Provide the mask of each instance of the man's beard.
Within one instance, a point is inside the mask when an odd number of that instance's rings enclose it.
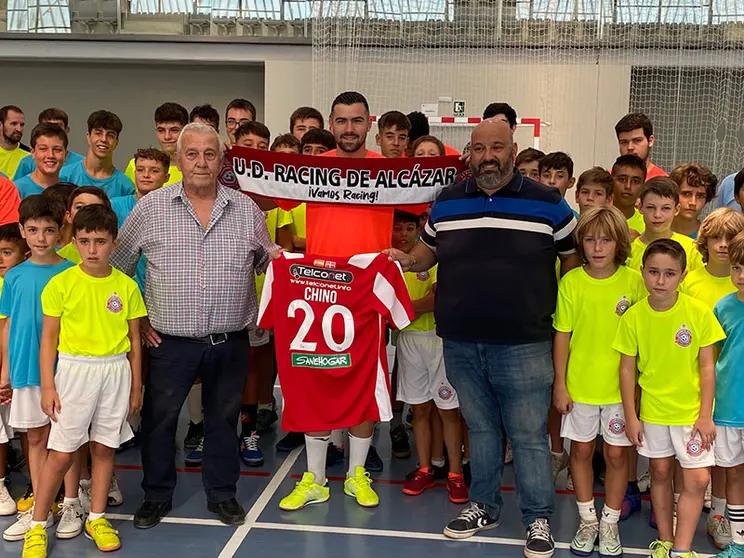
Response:
[[[343,139],[343,136],[337,143],[337,147],[343,151],[349,153],[353,153],[359,150],[365,143],[365,139],[355,135],[355,142],[352,147],[349,147],[349,142],[352,142],[351,138]],[[344,144],[347,144],[345,148]]]
[[[511,174],[513,169],[507,165],[503,165],[500,161],[496,160],[494,161],[487,161],[481,164],[478,168],[473,170],[473,174],[477,184],[481,189],[488,190],[495,190],[504,184],[506,180]],[[485,164],[492,164],[494,163],[498,164],[497,168],[492,169],[485,171],[481,171],[479,168]]]
[[[10,136],[3,132],[3,137],[4,141],[8,144],[17,144],[21,142],[22,136],[15,133],[10,135]]]

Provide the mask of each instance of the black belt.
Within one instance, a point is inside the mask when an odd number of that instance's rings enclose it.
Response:
[[[221,333],[215,333],[200,337],[195,337],[175,336],[166,334],[162,334],[163,337],[171,338],[181,340],[197,343],[202,343],[214,345],[219,345],[225,343],[230,340],[242,338],[245,339],[248,335],[246,329]]]

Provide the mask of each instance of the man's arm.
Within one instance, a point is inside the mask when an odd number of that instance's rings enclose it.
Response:
[[[410,253],[406,253],[400,250],[392,248],[381,251],[388,256],[390,261],[397,261],[401,266],[404,272],[410,271],[415,272],[427,271],[437,264],[437,258],[435,252],[422,242],[418,242],[411,251]]]
[[[129,416],[132,416],[142,408],[142,349],[140,335],[140,318],[128,320],[128,335],[130,340],[131,348],[127,356],[129,361],[132,375],[130,395],[130,405]]]
[[[111,264],[127,275],[133,277],[136,270],[136,266],[141,254],[143,241],[146,234],[151,234],[147,227],[147,218],[141,204],[137,203],[123,224],[118,236],[119,245],[116,251],[111,255]]]

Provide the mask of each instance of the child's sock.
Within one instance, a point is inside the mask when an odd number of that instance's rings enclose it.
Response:
[[[96,513],[90,512],[88,516],[88,521],[92,522],[105,516],[105,512],[103,513]]]
[[[66,504],[79,504],[79,498],[69,498],[65,497],[63,503]]]
[[[602,511],[602,521],[609,523],[618,523],[621,515],[621,510],[615,510],[605,505]]]
[[[744,545],[744,505],[735,505],[727,504],[726,508],[729,517],[731,528],[732,542],[736,544]]]
[[[553,457],[560,458],[564,455],[565,451],[566,450],[564,450],[560,452],[555,452],[551,450],[551,452],[550,452]]]
[[[338,448],[341,449],[344,447],[344,431],[340,429],[331,431],[330,441]]]
[[[36,526],[40,526],[44,528],[46,528],[46,521],[36,522],[38,521],[32,521],[31,525],[32,529],[36,527]]]
[[[584,521],[593,523],[597,521],[596,511],[594,499],[587,502],[577,502],[578,509],[580,518]]]
[[[630,495],[640,494],[640,492],[637,479],[633,481],[629,481],[628,485],[629,493]]]
[[[308,471],[314,475],[316,484],[324,485],[326,476],[326,461],[329,437],[312,437],[305,435],[306,450],[308,467]]]
[[[673,548],[669,553],[670,558],[680,558],[684,555],[690,553],[690,549],[686,550],[675,549]]]
[[[711,510],[710,515],[713,517],[719,516],[721,517],[725,517],[726,507],[726,498],[719,498],[715,496],[711,496]]]
[[[446,462],[444,457],[440,457],[442,458],[432,458],[431,460],[432,466],[440,467],[444,467],[444,466]]]
[[[365,438],[358,438],[349,433],[349,439],[350,443],[349,450],[349,465],[348,476],[351,477],[355,476],[356,472],[356,467],[364,467],[366,460],[372,441],[372,436]]]
[[[256,429],[257,404],[241,404],[241,438],[249,437]]]

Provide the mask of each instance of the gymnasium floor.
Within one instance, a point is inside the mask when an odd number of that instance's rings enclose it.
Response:
[[[445,524],[457,515],[462,506],[449,503],[443,484],[415,498],[401,493],[402,478],[416,465],[415,456],[405,460],[391,459],[387,426],[383,426],[376,435],[376,444],[385,464],[383,473],[372,475],[382,504],[376,509],[363,509],[343,494],[344,465],[338,464],[328,470],[331,489],[331,501],[291,513],[281,512],[278,507],[279,500],[290,491],[304,470],[304,451],[299,449],[287,455],[276,454],[272,448],[282,433],[278,432],[260,438],[267,459],[263,467],[256,469],[243,468],[237,497],[248,512],[246,524],[238,528],[225,527],[207,509],[199,470],[179,468],[177,488],[171,513],[159,526],[147,531],[134,530],[131,519],[142,499],[139,450],[135,448],[117,456],[117,479],[124,495],[124,505],[109,510],[109,516],[120,533],[123,548],[114,555],[119,557],[222,558],[236,557],[305,558],[353,557],[358,558],[436,557],[457,554],[459,558],[475,558],[485,555],[509,558],[522,557],[523,534],[514,488],[512,466],[507,466],[503,480],[505,505],[501,515],[501,527],[464,541],[450,541],[441,534]],[[556,512],[551,521],[559,558],[571,557],[568,547],[576,526],[577,515],[573,494],[557,489]],[[642,513],[620,524],[626,554],[645,555],[655,533],[647,524],[649,506],[646,502]],[[101,557],[91,541],[82,536],[68,541],[58,541],[50,530],[49,557]],[[703,557],[717,552],[711,541],[706,540],[704,515],[699,525],[694,547]],[[0,540],[0,558],[20,556],[22,544]],[[25,489],[25,477],[14,474],[11,491],[17,498]],[[188,419],[183,415],[178,439],[183,441]],[[15,518],[0,518],[0,529],[5,529]],[[558,481],[559,488],[565,486],[566,478],[563,472]],[[601,489],[598,485],[597,506],[601,506]],[[177,458],[183,461],[182,449]]]

